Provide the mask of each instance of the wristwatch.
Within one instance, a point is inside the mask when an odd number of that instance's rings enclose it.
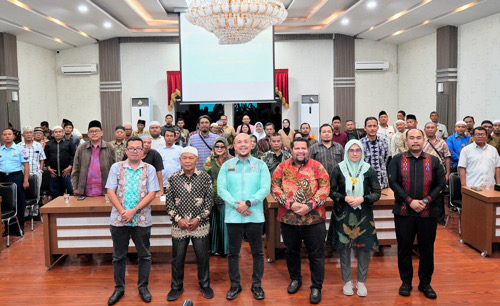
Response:
[[[429,200],[426,198],[425,198],[421,201],[425,204],[428,205],[429,204]]]
[[[251,201],[250,200],[246,200],[245,202],[248,207],[251,207]]]
[[[135,207],[136,211],[136,214],[140,213],[142,210],[139,208]]]

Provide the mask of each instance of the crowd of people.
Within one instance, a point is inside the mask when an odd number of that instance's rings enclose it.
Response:
[[[291,128],[291,122],[285,118],[278,132],[273,123],[252,122],[247,114],[236,129],[228,124],[228,117],[223,115],[214,123],[208,115],[199,117],[196,131],[186,131],[184,119],[178,118],[175,125],[172,114],[165,116],[165,125],[153,120],[146,131],[146,121],[139,119],[135,132],[131,123],[116,126],[112,142],[103,141],[102,124],[95,119],[88,124],[87,139],[66,118],[51,130],[45,121],[38,127],[25,126],[21,130],[22,142],[16,143],[17,133],[11,126],[2,131],[3,144],[0,148],[0,182],[14,182],[17,186],[19,229],[11,233],[22,236],[24,228],[24,189],[28,188],[29,176],[37,176],[39,190],[44,170],[50,174],[50,188],[52,200],[64,194],[91,197],[107,195],[112,206],[110,229],[113,242],[113,265],[115,288],[108,305],[116,304],[124,294],[128,241],[132,237],[139,257],[138,284],[139,293],[144,302],[152,301],[148,283],[151,266],[150,240],[152,221],[150,204],[155,197],[165,196],[166,210],[172,221],[172,270],[171,289],[167,296],[168,301],[176,301],[184,290],[184,263],[188,244],[192,242],[196,258],[199,287],[204,297],[210,299],[215,295],[210,286],[209,254],[227,257],[230,286],[225,298],[233,301],[242,290],[239,263],[239,255],[243,238],[248,241],[253,259],[253,268],[251,290],[255,299],[260,300],[266,298],[261,283],[264,271],[264,256],[262,244],[264,217],[264,199],[271,193],[279,205],[277,217],[286,249],[286,262],[290,279],[287,291],[290,295],[298,292],[302,284],[301,265],[301,247],[303,242],[308,254],[311,273],[310,303],[320,303],[325,270],[324,242],[339,251],[344,295],[367,296],[366,284],[370,255],[379,249],[373,214],[373,203],[379,200],[383,189],[389,187],[394,191],[395,201],[393,209],[398,247],[398,267],[402,283],[398,294],[409,297],[412,289],[413,270],[411,256],[414,239],[417,235],[420,256],[418,289],[428,298],[435,299],[437,295],[430,285],[434,267],[434,246],[437,224],[443,222],[445,212],[443,195],[451,172],[459,172],[462,186],[500,185],[500,120],[485,120],[476,128],[473,116],[468,116],[455,124],[455,134],[449,135],[446,126],[440,123],[438,112],[431,112],[429,121],[419,128],[416,116],[399,111],[394,125],[389,125],[388,113],[381,111],[378,116],[365,118],[363,131],[356,128],[353,120],[346,120],[343,129],[340,116],[333,117],[332,122],[321,125],[318,137],[312,135],[309,123],[302,123],[297,131]],[[324,204],[329,196],[334,202],[329,230],[325,228],[326,213]],[[357,278],[354,283],[351,273],[351,252],[357,250],[358,261]]]

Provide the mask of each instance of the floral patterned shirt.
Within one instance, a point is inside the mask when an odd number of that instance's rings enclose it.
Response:
[[[272,195],[279,204],[277,220],[281,222],[292,225],[309,225],[324,222],[326,214],[324,204],[330,191],[330,185],[329,176],[327,172],[320,162],[310,159],[303,165],[294,164],[292,158],[278,165],[272,177]],[[291,205],[295,202],[308,205],[311,211],[304,216],[300,216],[291,210]]]
[[[136,207],[139,202],[151,192],[159,191],[158,181],[155,168],[149,164],[142,162],[136,170],[133,170],[128,161],[121,161],[112,165],[107,179],[106,188],[115,190],[118,199],[125,209],[130,209]],[[152,226],[151,206],[147,205],[140,213],[135,215],[132,222],[124,223],[120,215],[114,206],[112,210],[110,220],[110,224],[117,227],[126,226],[136,226],[145,227]]]

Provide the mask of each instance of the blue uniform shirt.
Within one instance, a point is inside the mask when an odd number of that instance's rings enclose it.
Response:
[[[29,163],[29,158],[28,153],[22,147],[15,144],[11,144],[13,145],[8,149],[3,144],[0,148],[0,172],[8,173],[20,171],[23,169],[22,163]]]

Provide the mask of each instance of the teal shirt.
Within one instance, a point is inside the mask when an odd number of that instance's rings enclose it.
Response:
[[[242,161],[237,157],[231,159],[225,162],[220,169],[217,181],[217,189],[218,195],[225,201],[225,223],[261,223],[265,221],[264,212],[263,201],[270,192],[271,182],[270,174],[267,165],[261,160],[250,156],[247,160]],[[249,209],[253,212],[248,216],[244,216],[235,209],[237,205],[234,201],[245,201],[250,200],[252,205]]]

